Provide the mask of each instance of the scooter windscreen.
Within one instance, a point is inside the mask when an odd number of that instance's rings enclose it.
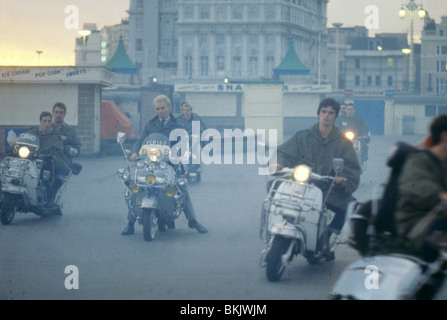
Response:
[[[21,133],[15,142],[13,148],[13,153],[16,155],[20,156],[22,158],[27,158],[31,156],[35,156],[37,151],[39,148],[40,142],[39,137],[33,134],[29,133]]]

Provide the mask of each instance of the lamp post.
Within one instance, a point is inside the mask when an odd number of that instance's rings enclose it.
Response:
[[[401,19],[405,19],[406,12],[405,8],[409,9],[410,15],[410,25],[411,29],[410,34],[410,68],[409,91],[414,93],[414,83],[415,79],[414,72],[414,41],[413,37],[414,29],[413,25],[414,21],[414,11],[418,11],[418,15],[421,20],[425,18],[426,13],[421,4],[419,5],[415,3],[415,0],[409,0],[409,2],[403,5],[399,11],[399,16]]]
[[[90,35],[92,33],[91,30],[90,30],[84,29],[86,30],[80,30],[78,31],[79,35],[81,35],[83,39],[83,45],[85,46],[86,41],[86,37]]]
[[[336,29],[336,63],[335,61],[336,67],[336,78],[335,76],[336,90],[340,89],[339,88],[339,31],[340,27],[344,24],[340,23],[333,23],[333,25]]]
[[[405,81],[404,83],[408,81],[408,85],[409,83],[409,77],[408,73],[409,75],[408,69],[411,69],[411,66],[409,66],[408,60],[406,57],[406,69],[405,67],[406,71]],[[407,48],[403,48],[402,51],[405,55],[407,57],[409,56],[412,51],[410,50],[412,49]],[[408,91],[408,88],[407,89]]]
[[[37,50],[36,52],[38,55],[38,64],[40,67],[40,55],[44,52],[40,50]]]

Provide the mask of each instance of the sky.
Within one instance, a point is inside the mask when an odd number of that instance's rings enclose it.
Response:
[[[96,23],[99,29],[106,25],[120,24],[121,19],[128,17],[128,12],[130,0],[0,0],[0,65],[47,65],[51,66],[74,65],[75,61],[75,38],[79,37],[77,29],[82,29],[83,23]],[[330,0],[328,6],[328,26],[335,22],[342,22],[344,27],[363,26],[367,25],[372,37],[375,33],[410,32],[410,20],[408,16],[403,20],[399,19],[398,12],[402,5],[411,0]],[[439,23],[442,16],[447,16],[447,0],[423,0],[423,5],[431,17]],[[421,41],[419,36],[423,23],[416,17],[414,21],[415,42]],[[35,51],[43,51],[40,55]]]

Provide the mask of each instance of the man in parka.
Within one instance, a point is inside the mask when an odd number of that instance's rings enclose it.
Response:
[[[278,147],[277,152],[277,163],[269,165],[272,171],[279,170],[284,167],[295,168],[297,165],[304,164],[311,167],[312,171],[320,175],[333,175],[333,158],[344,158],[344,168],[339,177],[335,177],[334,188],[329,196],[327,203],[328,208],[336,214],[328,229],[328,240],[331,233],[339,233],[344,225],[345,216],[347,207],[350,201],[354,199],[352,195],[357,189],[359,185],[361,168],[351,141],[344,137],[341,131],[334,124],[339,112],[340,104],[331,98],[327,98],[320,102],[317,113],[319,118],[319,122],[310,128],[297,133],[287,141]],[[327,261],[335,258],[333,251],[325,253]]]
[[[399,196],[397,201],[395,218],[397,232],[402,241],[414,249],[421,250],[424,259],[429,260],[433,260],[437,255],[437,251],[424,241],[426,236],[431,232],[436,231],[447,232],[447,212],[446,208],[438,207],[440,208],[434,216],[428,213],[443,201],[447,201],[447,186],[446,175],[447,153],[447,115],[443,114],[435,118],[430,125],[430,135],[425,146],[421,151],[410,154],[403,166],[398,182],[398,188]]]
[[[69,160],[70,165],[71,163],[71,159],[78,156],[81,150],[81,143],[75,130],[70,126],[64,122],[64,120],[67,110],[65,104],[58,102],[54,104],[52,112],[53,112],[53,120],[52,127],[57,131],[64,143],[64,153]]]
[[[69,159],[64,153],[64,143],[56,129],[51,126],[52,114],[45,111],[40,114],[40,120],[41,126],[30,129],[29,133],[33,134],[39,137],[39,144],[40,142],[38,153],[41,154],[52,157],[54,169],[52,177],[52,187],[48,190],[49,196],[48,206],[52,206],[56,194],[62,183],[64,177],[68,171]]]

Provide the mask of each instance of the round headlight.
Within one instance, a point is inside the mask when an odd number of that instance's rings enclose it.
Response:
[[[137,185],[135,184],[131,184],[130,187],[129,187],[132,193],[138,193],[139,190]]]
[[[28,157],[30,154],[30,149],[28,147],[24,146],[23,146],[19,149],[18,153],[21,158],[28,158]]]
[[[355,135],[353,131],[349,131],[345,132],[345,137],[350,140],[353,140],[355,137]]]
[[[153,162],[157,162],[159,157],[161,156],[161,152],[159,148],[150,148],[148,154],[149,159]]]
[[[173,187],[167,187],[165,190],[166,195],[169,197],[171,197],[175,195],[176,191],[177,190]]]
[[[145,179],[145,181],[146,183],[151,185],[155,183],[156,181],[156,177],[154,175],[150,174],[148,174]]]
[[[305,165],[301,165],[297,167],[296,167],[293,175],[295,180],[296,180],[299,182],[306,182],[310,177],[311,171],[310,167],[309,167]]]

